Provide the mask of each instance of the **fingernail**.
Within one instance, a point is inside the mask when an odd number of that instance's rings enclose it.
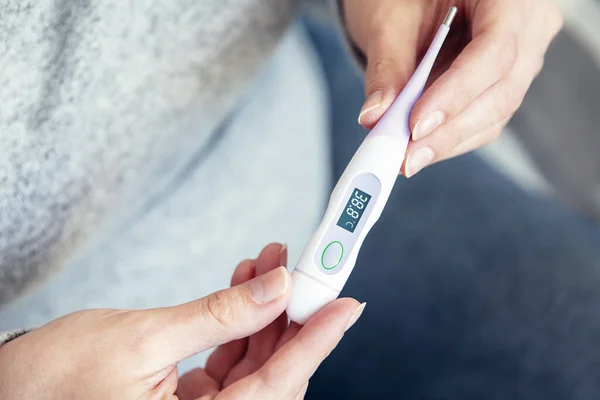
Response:
[[[381,106],[383,101],[383,90],[378,90],[370,95],[364,104],[360,112],[358,119],[358,123],[362,124],[361,122],[367,114],[382,113],[378,110]],[[373,115],[373,119],[378,119],[381,115]]]
[[[413,129],[412,136],[413,140],[417,140],[422,138],[426,136],[432,132],[444,122],[445,118],[445,114],[441,111],[437,111],[427,115],[418,121],[415,125]]]
[[[277,299],[287,292],[289,274],[286,268],[282,266],[266,274],[260,276],[250,281],[249,286],[250,293],[253,299],[260,303],[268,303]]]
[[[280,265],[283,266],[287,267],[288,253],[288,248],[287,244],[283,244],[280,250]]]
[[[421,147],[409,153],[406,160],[405,175],[408,179],[413,176],[425,167],[429,165],[433,160],[435,155],[432,149],[428,147]]]
[[[347,331],[355,324],[362,314],[365,308],[367,303],[365,302],[364,302],[356,308],[356,309],[353,313],[346,326],[345,331]]]

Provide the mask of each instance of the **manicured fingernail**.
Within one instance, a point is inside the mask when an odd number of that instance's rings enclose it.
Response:
[[[252,298],[259,303],[268,303],[277,299],[287,292],[289,277],[289,273],[286,268],[282,266],[265,274],[253,279],[249,283],[249,288]]]
[[[377,119],[381,116],[382,112],[380,109],[383,101],[383,90],[378,90],[370,95],[364,104],[360,112],[358,119],[358,123],[361,125],[368,113],[370,118],[372,113],[372,119]]]
[[[416,174],[421,170],[430,164],[433,160],[435,155],[432,149],[428,147],[422,147],[417,149],[410,152],[406,158],[405,175],[408,179]]]
[[[367,303],[365,302],[364,302],[356,308],[356,309],[353,313],[346,326],[345,331],[347,331],[355,324],[362,314],[365,308]]]
[[[287,267],[288,253],[288,248],[287,244],[283,244],[280,250],[280,265],[283,266]]]
[[[444,122],[445,118],[445,114],[441,111],[437,111],[427,115],[418,121],[415,125],[412,134],[412,139],[417,140],[422,138],[426,136],[432,132]]]

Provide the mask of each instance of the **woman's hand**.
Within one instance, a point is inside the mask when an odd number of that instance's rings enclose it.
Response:
[[[459,12],[433,72],[430,85],[413,109],[410,121],[412,137],[401,172],[409,178],[430,164],[471,151],[494,140],[520,105],[530,85],[542,68],[544,55],[551,41],[562,27],[562,17],[556,6],[549,0],[381,0],[375,1],[343,0],[345,18],[349,33],[356,46],[365,54],[367,62],[366,79],[366,100],[359,117],[359,123],[369,130],[373,127],[404,87],[430,43],[450,6],[457,5]]]
[[[275,243],[266,247],[257,259],[242,262],[235,271],[232,281],[233,287],[180,306],[140,311],[92,310],[70,314],[0,347],[0,399],[178,399],[301,399],[311,375],[343,336],[345,329],[356,321],[363,308],[353,299],[339,299],[319,312],[303,327],[293,324],[289,327],[284,312],[290,297],[291,278],[285,268],[276,268],[282,264],[280,257],[286,258],[285,249]],[[182,359],[219,345],[204,369],[196,369],[179,379],[176,366]]]

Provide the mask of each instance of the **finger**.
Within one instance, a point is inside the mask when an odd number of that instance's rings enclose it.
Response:
[[[256,368],[262,366],[267,359],[272,355],[276,344],[287,326],[287,316],[283,313],[278,319],[259,332],[251,336],[249,342],[248,351],[246,357],[252,360]],[[257,260],[257,274],[260,275],[268,272],[280,266],[287,266],[287,245],[272,244],[264,248]],[[248,373],[253,373],[253,370]]]
[[[439,161],[450,159],[470,152],[489,144],[493,141],[498,138],[511,118],[507,118],[502,121],[490,127],[460,144],[456,147]]]
[[[176,390],[178,386],[178,370],[177,366],[168,367],[170,370],[164,372],[168,374],[153,388],[152,395],[157,398],[164,399],[169,399],[173,398],[173,394]]]
[[[256,275],[259,276],[268,272],[280,266],[286,266],[287,260],[287,245],[284,245],[276,243],[272,243],[264,247],[256,260]]]
[[[516,34],[511,32],[494,31],[484,34],[472,40],[444,74],[437,79],[424,93],[415,105],[411,114],[412,139],[417,140],[427,136],[446,121],[454,117],[477,97],[501,79],[509,74],[516,61],[518,49],[518,43]]]
[[[493,127],[512,115],[520,105],[531,82],[539,72],[543,64],[543,54],[548,44],[562,24],[560,14],[552,8],[541,7],[538,2],[524,2],[521,17],[515,21],[528,27],[528,35],[520,35],[518,47],[519,54],[509,74],[504,76],[452,116],[440,117],[439,113],[427,123],[425,129],[415,128],[417,132],[413,137],[418,140],[410,143],[402,171],[408,178],[430,164],[470,150],[470,145],[462,142],[477,143],[488,143],[495,138],[494,134],[501,131]],[[475,38],[484,35],[495,35],[499,32],[514,32],[514,25],[502,15],[507,15],[508,2],[493,0],[479,5],[472,24]],[[482,67],[479,71],[473,71],[471,77],[465,76],[464,85],[468,87],[473,79],[486,73]],[[415,116],[415,120],[431,115],[430,109],[425,111],[415,110],[426,116]],[[471,96],[464,96],[459,93],[458,98],[465,98],[469,101]],[[546,26],[548,21],[553,25],[551,29]],[[442,125],[438,124],[441,119],[446,120]],[[481,136],[480,132],[486,132],[487,136]],[[419,126],[418,121],[413,122]]]
[[[237,266],[232,275],[231,286],[236,286],[246,282],[252,279],[256,276],[255,272],[256,268],[256,261],[248,259],[243,261]]]
[[[220,346],[208,357],[206,364],[206,370],[209,375],[222,385],[230,373],[243,358],[247,350],[248,338],[243,339],[235,340]]]
[[[253,373],[264,364],[265,361],[273,354],[275,346],[287,326],[287,316],[283,313],[277,319],[259,332],[255,333],[249,338],[247,351],[245,355],[227,376],[223,383],[223,387],[228,387],[233,383],[244,377]],[[278,244],[270,244],[263,249],[256,261],[256,272],[258,276],[267,273],[280,266],[286,266],[287,262],[287,246]]]
[[[261,386],[260,394],[265,398],[270,396],[279,398],[294,397],[311,377],[319,365],[336,346],[341,339],[346,329],[356,321],[364,309],[364,302],[362,305],[352,299],[339,299],[326,306],[311,318],[296,335],[272,356],[267,363],[252,376],[260,382]]]
[[[238,363],[232,368],[223,381],[223,388],[226,388],[241,379],[257,371],[265,363],[275,350],[275,346],[270,342],[271,338],[267,337],[264,341],[264,348],[260,348],[261,344],[260,340],[254,340],[255,351],[250,355],[250,351],[246,351],[246,355],[240,359]],[[269,328],[275,327],[284,333],[287,322],[287,316],[284,312],[272,323],[261,331],[250,338],[250,342],[252,342],[253,337],[266,331],[272,331],[274,330]],[[276,336],[272,339],[278,339]]]
[[[304,386],[303,386],[298,394],[295,398],[295,400],[303,400],[306,394],[308,388],[309,382],[306,382]]]
[[[154,321],[162,325],[162,330],[152,336],[148,343],[156,353],[162,354],[164,361],[178,362],[188,357],[221,344],[246,337],[261,330],[284,312],[290,297],[290,273],[284,268],[279,268],[236,287],[214,293],[206,297],[183,305],[157,310],[149,310],[150,313],[154,312]]]
[[[205,370],[201,368],[197,368],[188,372],[182,376],[179,380],[178,388],[176,393],[180,400],[194,400],[205,397],[214,398],[219,392],[220,388],[220,384],[207,374]]]
[[[222,383],[235,365],[243,358],[247,349],[248,341],[247,337],[242,339],[235,340],[220,346],[210,355],[206,363],[206,372],[218,382]],[[254,278],[255,274],[256,264],[255,260],[243,260],[237,267],[232,276],[231,285],[236,286],[244,283]]]
[[[560,32],[564,25],[564,18],[560,8],[555,2],[549,2],[549,4],[543,4],[547,7],[547,11],[543,17],[543,22],[542,24],[545,28],[544,32],[545,34],[546,42],[544,42],[545,46],[548,47],[550,43],[556,36]]]
[[[303,326],[293,322],[292,321],[278,342],[275,348],[275,351],[277,351],[290,340],[294,337],[295,337],[302,327]]]
[[[426,90],[413,109],[410,122],[413,140],[418,140],[428,135],[445,122],[453,118],[486,90],[511,72],[515,64],[524,39],[522,32],[524,16],[520,13],[515,13],[514,6],[503,0],[490,0],[475,7],[467,7],[466,11],[472,21],[471,33],[473,38],[447,70]]]
[[[416,67],[418,33],[417,18],[411,12],[401,11],[398,7],[394,7],[386,18],[386,23],[372,29],[378,29],[370,35],[367,52],[367,67],[365,73],[365,90],[367,98],[359,114],[358,122],[367,129],[372,129],[405,86]],[[417,7],[406,4],[407,7]]]
[[[493,85],[471,103],[454,118],[441,126],[431,134],[417,141],[410,142],[407,150],[407,154],[402,171],[407,178],[413,176],[425,167],[446,157],[459,145],[483,131],[488,131],[488,128],[499,123],[506,118],[510,118],[520,106],[532,81],[540,69],[543,59],[533,60],[526,58],[519,58],[510,75]]]

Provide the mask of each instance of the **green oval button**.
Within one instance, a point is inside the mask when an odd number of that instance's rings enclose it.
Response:
[[[338,266],[341,261],[343,257],[344,249],[342,243],[338,241],[333,241],[326,246],[323,251],[321,258],[321,263],[323,268],[327,270],[331,270]],[[339,256],[335,253],[339,252]]]

